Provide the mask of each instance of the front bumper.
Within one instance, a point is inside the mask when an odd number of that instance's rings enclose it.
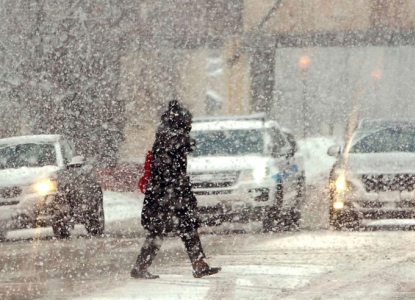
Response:
[[[26,228],[30,228],[42,226],[49,226],[52,224],[52,220],[55,215],[59,213],[64,213],[69,210],[69,206],[64,200],[64,196],[58,193],[51,193],[46,195],[34,194],[23,195],[10,200],[0,199],[1,206],[0,207],[0,220],[1,226],[4,226],[8,230]]]
[[[272,206],[274,202],[272,195],[273,191],[269,185],[247,185],[246,186],[232,189],[208,190],[193,190],[198,202],[198,209],[203,221],[209,223],[226,221],[235,222],[242,222],[256,220],[260,220],[264,214],[267,207]]]
[[[395,191],[393,192],[367,193],[347,193],[343,195],[333,195],[331,206],[331,215],[347,214],[354,211],[360,219],[410,219],[415,218],[415,192],[403,191],[401,192]],[[341,209],[337,209],[333,206],[335,202],[341,202],[345,206]]]

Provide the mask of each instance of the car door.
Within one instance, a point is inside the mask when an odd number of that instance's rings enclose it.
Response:
[[[102,204],[96,201],[102,200],[99,196],[101,189],[99,184],[94,174],[92,166],[87,164],[71,165],[69,164],[75,156],[73,146],[66,140],[62,140],[60,144],[61,145],[62,153],[66,166],[61,175],[62,181],[62,186],[65,190],[65,194],[75,216],[81,220],[84,214],[96,209],[97,205]]]

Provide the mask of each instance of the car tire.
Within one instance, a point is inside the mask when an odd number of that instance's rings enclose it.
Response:
[[[276,225],[276,221],[277,221],[279,214],[279,209],[278,211],[277,207],[268,207],[266,211],[262,222],[263,232],[266,232],[277,231],[278,229]]]
[[[302,199],[306,196],[306,179],[305,174],[303,171],[301,175],[297,180],[297,198]]]
[[[99,195],[100,199],[98,200],[96,205],[95,208],[91,209],[85,218],[85,227],[87,231],[88,234],[92,236],[102,236],[105,230],[105,217],[103,205],[103,196],[102,191],[103,190],[99,189]]]
[[[53,220],[52,226],[53,232],[55,237],[59,239],[65,239],[70,237],[70,225],[65,214],[60,214],[56,216],[55,216]]]
[[[264,232],[276,231],[280,231],[284,227],[281,221],[281,211],[283,204],[283,187],[282,182],[277,182],[274,197],[274,205],[267,208],[264,215],[262,227]]]

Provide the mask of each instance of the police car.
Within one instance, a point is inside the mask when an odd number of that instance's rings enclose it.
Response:
[[[225,221],[234,222],[263,221],[264,230],[274,229],[282,224],[298,224],[300,217],[299,209],[305,190],[305,178],[303,158],[299,152],[294,137],[288,130],[283,130],[274,120],[268,120],[266,114],[255,114],[244,116],[203,117],[194,119],[191,134],[196,141],[196,149],[189,158],[188,165],[188,171],[203,219],[206,223],[212,225],[219,224]]]

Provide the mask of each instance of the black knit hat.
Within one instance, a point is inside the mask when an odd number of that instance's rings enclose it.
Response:
[[[162,122],[171,128],[176,129],[191,129],[192,116],[190,112],[184,107],[180,104],[178,100],[171,100],[168,105],[168,109],[163,113],[161,120]]]

